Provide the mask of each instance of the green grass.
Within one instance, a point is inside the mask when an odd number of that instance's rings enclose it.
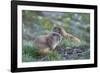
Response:
[[[50,51],[48,55],[48,60],[51,61],[57,60],[61,60],[61,55],[57,53],[59,52],[55,51]]]
[[[81,45],[85,45],[88,44],[84,41],[81,41],[80,43],[73,41],[69,39],[65,40],[67,39],[62,39],[62,40],[58,46],[61,47],[65,48],[68,47],[76,47]]]
[[[22,50],[22,62],[28,62],[37,61],[41,61],[43,57],[43,56],[38,55],[37,50],[38,52],[38,50],[32,47],[28,46],[24,46]],[[47,56],[47,60],[52,61],[56,60],[60,60],[61,58],[60,54],[57,53],[57,51],[49,51],[48,55]],[[44,57],[45,57],[45,56],[44,55]]]
[[[36,61],[38,57],[37,50],[36,48],[29,46],[23,46],[22,53],[22,62],[27,62]]]
[[[57,61],[55,60],[59,61],[57,60],[63,60],[61,55],[55,50],[50,50],[47,56],[42,56],[38,55],[37,51],[39,50],[34,46],[33,47],[28,45],[23,45],[22,52],[22,62],[27,62],[40,61]],[[80,42],[82,43],[73,42],[75,41],[67,40],[63,39],[59,45],[56,47],[61,48],[65,48],[66,50],[66,47],[73,47],[83,45],[87,43],[83,41]],[[84,54],[81,54],[81,57],[72,58],[75,59],[82,59],[89,58],[89,52],[88,52]],[[45,60],[41,60],[44,58],[46,57],[46,59]]]

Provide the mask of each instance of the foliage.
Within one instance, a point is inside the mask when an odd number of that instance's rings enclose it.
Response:
[[[63,38],[59,45],[55,48],[58,49],[62,49],[62,48],[64,49],[69,49],[66,47],[68,47],[74,50],[76,50],[72,48],[78,47],[76,48],[79,50],[82,48],[79,46],[83,46],[84,47],[86,45],[90,46],[90,14],[88,13],[77,13],[73,12],[75,13],[69,12],[56,12],[40,11],[35,11],[27,10],[23,10],[22,12],[22,16],[23,32],[23,36],[26,36],[26,34],[31,35],[35,37],[40,36],[38,35],[44,34],[51,31],[52,28],[56,25],[56,26],[61,25],[66,31],[67,32],[79,37],[82,40],[80,41],[82,42],[78,43],[69,39],[67,39],[67,40]],[[64,52],[60,50],[61,53],[59,53],[59,50],[52,51],[52,50],[49,52],[47,56],[39,56],[37,53],[37,49],[31,42],[30,40],[29,42],[31,43],[27,44],[28,41],[26,39],[23,39],[22,52],[22,61],[24,62],[41,61],[45,61],[62,60],[69,60],[74,59],[72,60],[81,59],[89,59],[90,57],[90,48],[85,47],[85,49],[88,49],[84,51],[83,52],[83,49],[81,53],[79,53],[73,54],[73,52],[70,53],[72,53],[71,55],[67,54],[67,57]],[[29,45],[31,44],[32,46]],[[65,50],[67,51],[69,50]]]

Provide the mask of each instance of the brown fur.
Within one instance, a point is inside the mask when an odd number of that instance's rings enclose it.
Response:
[[[35,38],[34,43],[35,45],[38,48],[39,51],[38,51],[39,54],[44,55],[48,54],[48,53],[50,49],[55,49],[56,45],[60,43],[58,41],[60,41],[60,38],[61,36],[58,33],[49,33],[50,34],[42,35]],[[58,39],[56,39],[57,37]],[[55,37],[55,38],[54,38]],[[55,40],[56,39],[56,40]]]
[[[63,36],[64,38],[73,40],[77,42],[80,42],[80,39],[77,37],[71,34],[66,32],[63,27],[54,27],[55,30],[53,31],[57,32]]]

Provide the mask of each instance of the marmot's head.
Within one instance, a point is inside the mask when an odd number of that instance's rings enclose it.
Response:
[[[63,28],[59,26],[55,26],[54,28],[53,26],[52,32],[55,32],[61,34],[59,35],[63,35],[63,31],[64,29]]]
[[[57,33],[61,34],[61,28],[57,27],[53,27],[52,31],[54,32],[58,32]]]
[[[59,43],[62,39],[62,37],[59,33],[53,32],[51,32],[48,37],[47,40],[48,38],[48,44],[51,49],[55,49],[55,48]]]

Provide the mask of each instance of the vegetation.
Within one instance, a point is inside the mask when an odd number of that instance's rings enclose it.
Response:
[[[66,40],[64,37],[58,46],[57,46],[55,50],[50,50],[47,56],[41,56],[37,54],[37,49],[39,48],[36,48],[34,44],[33,45],[32,41],[27,41],[27,40],[23,38],[22,53],[22,61],[25,62],[42,61],[52,61],[57,60],[55,61],[60,60],[70,60],[85,59],[89,59],[90,57],[90,14],[86,13],[77,13],[73,12],[75,13],[67,12],[53,12],[41,11],[37,11],[23,10],[22,12],[22,16],[23,32],[23,37],[28,37],[26,36],[27,34],[32,36],[35,37],[40,36],[38,35],[44,34],[51,31],[52,28],[56,25],[56,26],[59,25],[63,27],[67,32],[72,34],[80,38],[82,42],[78,43],[69,39]]]

